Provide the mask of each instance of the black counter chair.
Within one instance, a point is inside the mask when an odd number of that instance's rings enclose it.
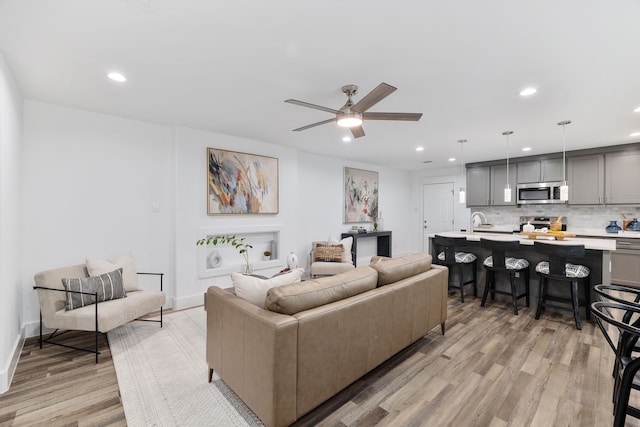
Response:
[[[521,298],[525,298],[526,307],[530,307],[529,276],[530,264],[526,259],[506,256],[507,253],[513,253],[519,251],[521,247],[519,241],[499,241],[481,238],[480,242],[482,247],[491,251],[491,255],[484,260],[483,265],[486,270],[486,275],[485,286],[481,306],[484,307],[489,293],[491,293],[491,299],[495,300],[495,294],[509,295],[512,299],[514,314],[518,315],[517,301]],[[509,275],[510,285],[510,291],[498,290],[496,287],[496,273],[505,273]],[[524,292],[520,294],[517,293],[517,281],[516,274],[521,273],[524,277]]]
[[[447,266],[449,270],[449,288],[460,289],[460,294],[461,302],[464,303],[464,286],[469,285],[473,285],[473,295],[477,297],[477,258],[475,254],[467,252],[457,251],[456,248],[460,248],[466,245],[466,238],[462,237],[447,237],[435,235],[433,241],[436,256],[433,259],[436,264]],[[468,266],[472,269],[471,280],[464,281],[464,271],[463,266]],[[452,279],[454,270],[458,271],[458,285],[452,285]]]
[[[594,286],[594,291],[600,301],[611,301],[629,305],[634,305],[640,308],[640,289],[621,285],[611,284],[599,284]],[[622,352],[616,359],[613,370],[613,377],[617,379],[617,374],[621,366],[619,360],[622,357],[631,357],[633,353],[640,353],[640,349],[635,341],[629,342],[634,338],[626,334],[619,334],[617,345],[614,345],[606,331],[603,331],[604,336],[616,354],[618,349]],[[627,311],[624,315],[621,320],[629,324],[633,315],[633,311]],[[640,327],[640,317],[630,324],[636,327]],[[640,385],[634,384],[634,388],[640,389]]]
[[[581,328],[579,309],[583,305],[586,310],[586,318],[590,320],[590,285],[590,269],[583,265],[567,263],[567,258],[582,258],[585,254],[584,245],[558,245],[541,243],[536,241],[533,248],[538,252],[547,255],[550,260],[539,262],[536,266],[536,272],[540,277],[538,303],[535,318],[539,319],[542,310],[546,307],[573,311],[576,327],[579,331]],[[569,284],[571,297],[567,298],[555,295],[549,295],[549,281],[563,282]],[[583,284],[584,292],[584,299],[580,300],[579,295],[579,284]]]
[[[630,351],[628,355],[626,353],[630,348],[635,347],[640,336],[640,330],[638,319],[631,323],[632,318],[637,318],[640,313],[640,306],[636,303],[623,304],[618,302],[606,301],[598,301],[591,304],[591,310],[601,331],[616,355],[614,370],[614,380],[613,401],[614,427],[624,427],[626,416],[630,415],[636,418],[640,418],[640,409],[629,405],[630,394],[632,389],[640,389],[640,385],[634,381],[636,376],[640,370],[640,358],[632,356]],[[617,348],[613,343],[613,339],[608,330],[608,325],[614,326],[617,330],[619,338]]]

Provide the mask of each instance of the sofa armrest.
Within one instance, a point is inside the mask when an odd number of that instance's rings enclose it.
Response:
[[[219,375],[260,418],[268,426],[291,425],[296,419],[297,344],[298,322],[294,317],[265,310],[238,297],[228,291],[213,286],[208,288],[205,298],[207,317],[207,342],[206,355],[209,368],[215,370]]]

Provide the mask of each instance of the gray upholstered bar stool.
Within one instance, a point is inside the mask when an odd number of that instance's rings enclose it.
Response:
[[[493,301],[496,294],[511,295],[514,314],[518,315],[517,300],[524,297],[527,308],[530,304],[529,293],[529,263],[526,259],[506,256],[507,253],[513,253],[520,250],[520,245],[519,241],[499,241],[481,238],[480,242],[482,247],[491,250],[492,255],[489,256],[484,260],[483,265],[486,270],[485,286],[481,306],[484,308],[489,292]],[[500,290],[496,289],[496,273],[505,273],[509,275],[510,285],[510,291]],[[524,292],[520,294],[517,293],[517,277],[518,273],[524,274]]]
[[[580,306],[585,306],[587,320],[590,320],[590,269],[584,265],[568,263],[567,258],[582,258],[585,254],[585,245],[556,245],[543,243],[535,241],[534,248],[537,252],[548,255],[548,261],[542,261],[537,264],[535,270],[540,277],[538,303],[535,318],[539,319],[542,310],[546,307],[551,307],[559,309],[573,311],[576,328],[581,329],[579,310]],[[553,296],[548,293],[550,280],[570,284],[571,298],[564,298],[560,296]],[[584,299],[579,299],[579,284],[583,284],[584,292]]]
[[[473,285],[473,295],[477,297],[477,258],[475,254],[467,252],[458,251],[455,249],[466,245],[466,238],[462,237],[448,237],[435,235],[433,241],[436,256],[432,258],[435,264],[447,266],[449,270],[449,288],[460,289],[460,294],[461,302],[464,303],[464,286],[469,285]],[[471,280],[464,281],[464,271],[463,266],[468,266],[472,268]],[[457,286],[452,284],[453,270],[457,270],[459,279]]]

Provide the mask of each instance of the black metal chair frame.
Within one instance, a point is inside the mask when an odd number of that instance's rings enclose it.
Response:
[[[629,323],[634,314],[640,315],[640,304],[634,303],[623,303],[612,301],[598,301],[591,304],[591,310],[599,327],[617,357],[614,368],[614,376],[615,380],[613,393],[614,415],[614,427],[624,427],[627,414],[640,419],[640,409],[629,405],[630,393],[632,389],[640,389],[640,384],[634,382],[635,377],[640,369],[640,358],[631,358],[630,353],[632,348],[634,348],[640,336],[640,320]],[[619,344],[615,346],[605,324],[605,323],[616,327],[619,332]],[[621,310],[625,313],[620,321],[611,314],[611,309]],[[605,298],[609,298],[608,294]]]
[[[594,286],[594,290],[600,301],[613,301],[618,303],[640,307],[640,289],[628,287],[623,285],[607,284],[599,284]],[[618,372],[622,367],[620,361],[620,357],[631,357],[633,352],[640,353],[640,348],[637,344],[637,340],[625,332],[619,334],[617,346],[615,345],[608,334],[603,332],[604,336],[610,346],[618,356],[618,348],[621,351],[615,362],[612,375],[616,380],[619,377]],[[631,324],[636,327],[640,327],[640,317],[631,323],[633,311],[627,311],[621,319],[623,323]],[[633,301],[611,293],[614,291],[624,294],[629,294],[633,297]],[[634,383],[633,388],[640,390],[640,383]]]
[[[58,333],[59,329],[55,330],[45,338],[43,338],[43,327],[42,314],[40,311],[39,336],[39,348],[42,349],[44,343],[55,345],[67,348],[91,353],[95,353],[95,363],[98,364],[98,357],[100,353],[98,350],[99,331],[98,314],[98,309],[101,302],[94,303],[95,309],[95,349],[90,349],[72,346],[58,342],[51,341],[54,337],[59,337],[69,331],[67,330]],[[97,293],[92,293],[77,291],[69,291],[62,289],[53,288],[38,286],[34,286],[33,289],[41,289],[67,293],[68,292],[87,295],[93,295],[95,300],[97,300]],[[160,320],[148,319],[136,319],[134,320],[160,323],[161,329],[163,325],[163,308],[161,305],[160,310]],[[139,275],[154,275],[160,277],[160,290],[163,291],[163,279],[164,273],[152,273],[138,272]],[[85,331],[89,333],[93,331]]]
[[[535,319],[539,319],[543,309],[549,307],[564,310],[572,311],[577,329],[581,331],[581,324],[579,310],[580,306],[584,306],[587,320],[591,320],[589,305],[590,307],[590,275],[584,278],[566,277],[565,265],[568,258],[579,258],[584,257],[585,253],[584,245],[556,245],[534,242],[534,247],[536,251],[549,255],[548,259],[549,267],[549,274],[544,274],[536,271],[536,275],[540,276],[539,285],[538,303],[536,311]],[[568,299],[563,297],[548,295],[549,280],[564,282],[570,284],[571,299]],[[579,298],[579,284],[583,284],[585,296],[583,300]]]
[[[448,237],[435,235],[433,241],[435,253],[432,260],[435,264],[447,266],[451,272],[453,267],[457,267],[459,279],[459,284],[456,286],[451,284],[452,273],[449,276],[448,287],[460,290],[461,303],[464,303],[464,286],[472,284],[474,297],[477,297],[477,259],[469,263],[459,263],[455,261],[455,256],[456,248],[466,246],[466,238],[462,237]],[[463,265],[470,265],[472,269],[472,279],[464,282]],[[438,256],[440,252],[444,252],[445,256],[445,260],[439,260]]]
[[[521,298],[525,298],[526,307],[530,307],[530,277],[529,279],[530,265],[517,269],[511,269],[506,267],[505,257],[507,253],[516,252],[520,250],[520,241],[500,241],[481,238],[480,241],[482,247],[491,250],[493,262],[493,267],[482,264],[486,270],[485,283],[481,307],[485,306],[487,298],[490,292],[492,301],[495,300],[495,294],[499,294],[511,296],[514,314],[518,316],[518,310],[517,301]],[[495,277],[496,273],[505,273],[509,275],[510,283],[510,291],[497,290]],[[517,295],[517,273],[524,273],[524,292]]]

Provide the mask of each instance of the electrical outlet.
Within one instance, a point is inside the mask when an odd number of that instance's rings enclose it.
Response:
[[[152,212],[160,212],[160,203],[158,202],[153,202],[152,205]]]

